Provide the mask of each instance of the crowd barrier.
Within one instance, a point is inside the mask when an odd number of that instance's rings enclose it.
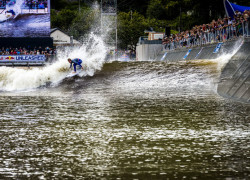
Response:
[[[240,36],[250,37],[250,22],[246,21],[241,24],[240,29],[239,27],[232,24],[223,29],[213,30],[212,32],[206,31],[194,36],[189,36],[178,41],[174,40],[168,43],[163,43],[165,46],[165,50],[170,51],[184,47],[203,46],[201,45],[216,43],[223,42],[234,39],[238,38]]]
[[[235,49],[236,45],[237,47],[241,46],[244,42],[244,37],[239,37],[239,38],[232,40],[224,42],[220,42],[211,44],[208,44],[204,46],[197,46],[184,48],[180,48],[172,51],[167,51],[165,50],[160,52],[155,59],[155,60],[160,61],[174,62],[178,61],[187,60],[206,59],[215,59],[222,55],[224,53],[226,54],[231,52]]]

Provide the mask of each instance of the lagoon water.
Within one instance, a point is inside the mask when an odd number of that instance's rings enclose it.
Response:
[[[180,62],[171,64],[164,62],[115,62],[107,63],[93,75],[61,80],[58,84],[52,86],[48,84],[28,91],[24,90],[0,91],[0,179],[144,179],[250,179],[250,105],[236,102],[221,97],[215,92],[220,73],[217,61],[209,60],[202,61]]]

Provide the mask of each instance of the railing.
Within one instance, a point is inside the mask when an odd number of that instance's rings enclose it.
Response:
[[[244,21],[237,26],[234,24],[229,25],[226,27],[218,29],[214,29],[210,31],[201,32],[193,35],[187,34],[183,38],[179,39],[171,39],[170,42],[164,42],[163,40],[163,44],[165,48],[165,50],[171,50],[178,49],[184,47],[202,46],[202,45],[215,43],[222,42],[238,38],[240,36],[250,37],[250,22],[248,21]]]
[[[162,44],[162,39],[156,40],[148,40],[148,37],[147,36],[143,36],[139,38],[139,42],[138,43],[139,45],[144,44]]]

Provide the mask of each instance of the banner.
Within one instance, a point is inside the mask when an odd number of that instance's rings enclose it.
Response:
[[[166,51],[161,59],[162,62],[165,58],[167,54],[167,53]]]
[[[46,58],[45,55],[12,55],[8,56],[6,55],[4,56],[0,56],[0,63],[17,62],[45,62]]]
[[[188,58],[187,57],[190,53],[192,49],[189,49],[185,56],[182,58],[184,59]]]
[[[223,43],[218,43],[216,47],[213,52],[214,53],[218,53]]]
[[[235,13],[236,15],[236,11],[238,11],[242,13],[246,10],[250,10],[250,7],[245,6],[241,6],[230,2],[228,0],[224,0],[224,6],[227,16],[232,18],[233,20],[234,18]]]
[[[196,56],[195,58],[196,60],[202,51],[204,47],[203,46]]]
[[[129,61],[130,60],[129,55],[128,56],[125,52],[119,59],[121,61]]]

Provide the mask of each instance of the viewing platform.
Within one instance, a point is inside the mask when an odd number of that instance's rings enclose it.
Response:
[[[193,31],[185,31],[184,33],[180,33],[175,35],[172,34],[168,36],[160,37],[157,39],[150,39],[152,33],[147,36],[140,37],[137,46],[137,60],[167,60],[170,58],[170,54],[177,52],[186,51],[186,52],[190,51],[189,53],[195,48],[201,49],[201,47],[205,47],[212,46],[217,47],[218,45],[217,51],[219,51],[221,47],[224,43],[229,42],[233,40],[236,40],[242,37],[250,37],[250,24],[249,19],[248,21],[244,21],[237,26],[237,27],[233,24],[223,27],[206,31],[201,30],[196,32],[198,33],[193,33]],[[163,55],[161,54],[166,54],[163,59],[158,57]],[[174,59],[175,59],[179,56],[175,56]],[[181,59],[185,57],[183,56]],[[197,56],[198,58],[198,53]]]

